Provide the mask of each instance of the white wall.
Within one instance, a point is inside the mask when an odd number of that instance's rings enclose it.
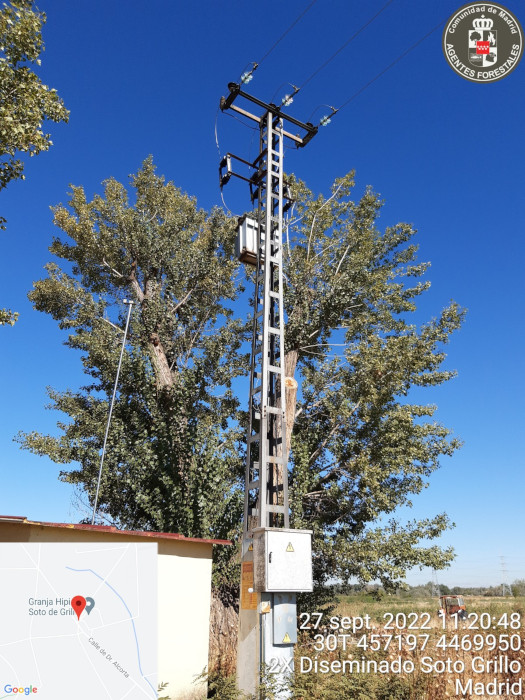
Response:
[[[207,548],[200,545],[198,552],[194,550],[186,556],[159,554],[158,586],[159,616],[158,666],[159,670],[158,680],[169,684],[162,695],[167,695],[174,700],[187,700],[191,698],[206,697],[205,685],[193,683],[195,676],[207,668],[208,660],[209,627],[211,586],[211,544],[208,557],[203,557],[201,551]]]

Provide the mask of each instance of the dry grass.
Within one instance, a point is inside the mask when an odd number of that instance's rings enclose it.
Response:
[[[372,660],[393,662],[395,658],[413,665],[414,671],[397,673],[324,673],[311,671],[305,674],[296,673],[295,700],[335,700],[339,698],[354,698],[358,700],[446,700],[450,698],[471,698],[475,700],[490,698],[519,700],[525,697],[522,692],[494,694],[490,685],[496,677],[497,683],[509,683],[508,689],[516,691],[520,678],[525,690],[525,599],[469,597],[465,600],[468,613],[485,614],[483,621],[486,627],[489,618],[495,626],[504,614],[518,613],[520,617],[520,629],[512,629],[502,624],[495,629],[472,629],[477,621],[472,618],[465,624],[460,622],[456,629],[452,620],[447,620],[446,631],[436,613],[437,599],[407,600],[393,596],[377,603],[359,597],[344,598],[332,616],[362,617],[368,614],[375,628],[367,633],[369,641],[371,634],[391,634],[395,638],[385,650],[387,637],[381,637],[381,650],[364,649],[357,644],[363,636],[362,631],[339,640],[336,649],[315,650],[316,635],[339,634],[329,628],[329,621],[324,619],[320,629],[302,633],[301,641],[297,648],[296,670],[300,668],[299,658],[307,656],[318,661],[336,662],[335,671],[339,670],[337,663],[352,660]],[[403,613],[407,618],[410,612],[419,614],[428,613],[431,619],[426,630],[399,628],[385,630],[386,613]],[[465,689],[470,678],[487,689],[488,694],[476,693],[482,686],[473,686],[472,693],[457,693],[456,678]],[[499,651],[490,647],[512,633],[515,649]],[[444,634],[448,642],[456,637],[459,649],[452,648],[444,649],[437,646]],[[479,650],[469,650],[469,642],[473,641],[475,635],[482,635],[475,638]],[[425,647],[419,634],[429,634]],[[488,663],[496,661],[504,666],[493,667]],[[474,668],[481,670],[475,673],[472,666],[474,657],[477,657]],[[430,664],[437,670],[425,673]],[[457,671],[449,670],[451,664],[456,664]],[[519,670],[513,674],[506,666]],[[443,663],[446,670],[439,673]],[[516,615],[513,619],[516,627]]]
[[[413,600],[392,596],[377,602],[365,596],[342,597],[336,609],[330,616],[355,618],[369,615],[371,623],[376,628],[366,633],[400,635],[388,649],[383,648],[378,651],[357,646],[364,633],[351,634],[349,630],[340,630],[347,635],[344,648],[340,641],[332,651],[325,649],[321,651],[314,648],[316,633],[326,637],[339,631],[329,629],[329,619],[324,619],[318,630],[301,631],[296,651],[296,667],[293,700],[446,700],[452,698],[475,700],[525,700],[524,693],[510,694],[456,693],[456,678],[464,688],[471,677],[475,683],[487,684],[493,681],[514,683],[521,679],[525,690],[525,598],[499,598],[465,597],[467,612],[488,615],[497,623],[504,614],[520,613],[520,629],[507,629],[502,625],[496,630],[471,629],[461,622],[455,630],[452,620],[448,621],[446,631],[437,615],[438,603],[437,598],[426,598]],[[236,616],[233,610],[215,601],[212,610],[212,634],[214,643],[210,650],[210,670],[216,670],[212,684],[215,700],[238,700],[234,678],[224,678],[234,671],[236,651]],[[397,659],[415,664],[412,672],[390,673],[344,672],[300,672],[300,657],[307,657],[318,661],[341,662],[356,660],[393,661]],[[429,630],[385,629],[386,613],[409,615],[428,613],[430,619]],[[472,672],[472,657],[478,657],[477,664],[485,665],[499,655],[506,658],[508,662],[519,662],[521,671],[512,674],[509,670]],[[424,657],[430,657],[435,664],[461,661],[465,667],[465,672],[423,673],[422,664]],[[491,635],[518,634],[519,649],[500,652],[488,648]],[[444,649],[436,646],[445,633],[448,642],[456,633],[459,649]],[[482,635],[483,648],[478,651],[468,650],[468,636],[472,639],[474,634]],[[414,649],[414,639],[409,635],[429,634],[424,650],[419,637]],[[270,691],[266,697],[274,697]]]
[[[235,673],[237,650],[238,615],[234,608],[226,606],[216,596],[212,594],[210,618],[209,657],[208,668],[211,673],[217,673],[225,677]]]

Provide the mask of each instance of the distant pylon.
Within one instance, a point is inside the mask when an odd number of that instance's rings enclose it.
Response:
[[[511,595],[512,593],[510,586],[508,582],[508,571],[506,565],[505,559],[503,555],[500,555],[500,563],[502,575],[501,592],[502,597],[506,595]]]

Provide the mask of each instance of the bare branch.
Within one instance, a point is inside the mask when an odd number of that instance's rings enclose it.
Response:
[[[102,320],[106,322],[114,328],[122,333],[126,332],[118,326],[113,323],[106,318],[104,317],[100,317]]]
[[[309,348],[318,347],[328,346],[329,347],[346,347],[348,343],[316,343],[318,344],[314,344],[300,347],[299,350],[304,350]]]
[[[337,276],[338,273],[343,261],[347,254],[351,246],[347,246],[347,247],[340,260],[336,270],[334,276]]]
[[[333,243],[330,244],[315,254],[314,258],[319,256],[320,255],[325,255],[328,250],[339,243],[339,239],[335,239]]]
[[[325,397],[323,395],[320,399],[308,405],[309,410],[310,409],[314,408],[319,405],[323,402]],[[317,394],[328,389],[329,387],[337,385],[337,382],[330,381],[321,388]],[[305,409],[304,405],[296,411],[295,418],[297,418]]]
[[[143,223],[147,225],[148,224],[152,222],[158,215],[158,211],[156,209],[155,211],[151,217],[146,221],[145,217],[143,215],[143,220],[142,218]],[[142,213],[145,214],[145,212]]]
[[[120,278],[124,277],[123,276],[123,275],[109,265],[105,259],[104,257],[102,260],[102,265],[108,268],[109,270]]]
[[[332,429],[315,451],[310,455],[309,460],[310,463],[314,461],[319,455],[326,446],[331,438],[335,433],[339,426],[339,422],[336,422]]]
[[[309,458],[309,462],[311,462],[319,456],[319,455],[326,446],[331,438],[339,427],[338,417],[336,417],[333,428],[316,450],[311,454]],[[350,415],[352,415],[356,412],[360,405],[361,401],[358,401],[355,405]],[[321,484],[324,478],[325,477],[321,478]]]
[[[173,311],[174,314],[180,307],[186,303],[193,292],[195,291],[196,287],[191,289],[190,289],[188,293],[184,296],[184,298],[179,301],[174,307],[172,311]]]
[[[128,279],[131,285],[133,291],[139,303],[143,302],[145,297],[142,288],[141,288],[136,276],[136,271],[137,263],[138,262],[134,261],[131,267],[131,271]]]
[[[341,188],[343,183],[341,183],[330,197],[330,198],[323,203],[316,214],[329,202],[336,196]],[[295,220],[291,221],[289,225],[295,225],[299,222],[305,217],[307,212],[305,212],[302,216]],[[315,216],[314,219],[315,221]]]
[[[315,213],[313,218],[310,232],[308,241],[307,254],[307,260],[309,260],[311,239],[313,234],[313,230],[317,216],[322,209],[332,200],[335,198],[344,183],[340,183],[340,184],[334,192],[319,208]]]

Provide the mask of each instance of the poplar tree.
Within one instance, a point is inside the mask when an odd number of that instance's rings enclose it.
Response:
[[[232,379],[244,372],[245,357],[238,352],[243,338],[243,325],[228,305],[237,295],[236,264],[233,260],[234,224],[217,209],[208,214],[197,208],[196,201],[156,174],[150,158],[131,179],[135,199],[131,204],[125,187],[112,178],[104,183],[104,194],[88,202],[82,187],[72,187],[69,207],[59,206],[54,209],[54,223],[68,236],[55,239],[49,249],[63,264],[47,264],[48,277],[37,282],[29,296],[36,309],[49,313],[68,334],[65,345],[81,351],[83,366],[90,383],[76,391],[49,391],[53,407],[69,417],[58,425],[63,433],[57,438],[33,433],[24,436],[24,446],[63,465],[77,464],[77,468],[61,472],[61,479],[78,486],[91,506],[94,499],[102,444],[122,341],[126,310],[122,300],[131,299],[135,304],[119,381],[118,396],[113,413],[99,497],[100,515],[124,528],[161,530],[203,537],[226,537],[237,525],[241,510],[238,420],[239,403],[231,389]]]
[[[76,391],[49,390],[53,407],[68,417],[58,423],[59,435],[21,434],[24,447],[66,466],[60,478],[77,485],[92,504],[105,425],[124,326],[124,297],[136,302],[110,434],[100,496],[101,512],[120,527],[177,531],[189,536],[236,537],[240,528],[247,400],[231,382],[248,373],[246,311],[239,305],[243,273],[232,256],[237,224],[218,210],[200,211],[194,200],[156,174],[150,158],[130,181],[136,194],[131,202],[125,187],[112,179],[105,183],[104,194],[88,202],[82,187],[73,187],[69,204],[54,209],[54,222],[63,233],[49,248],[60,262],[47,265],[47,278],[37,281],[30,297],[36,309],[50,314],[68,334],[66,345],[80,351],[90,383]],[[442,368],[448,338],[461,324],[463,311],[453,302],[432,320],[419,326],[411,321],[418,298],[430,285],[424,278],[428,265],[418,262],[413,227],[401,223],[381,231],[376,225],[382,202],[370,188],[356,203],[352,198],[353,173],[335,182],[330,197],[314,196],[302,182],[291,180],[296,204],[284,234],[285,307],[287,316],[285,354],[292,526],[314,529],[314,570],[319,584],[335,578],[379,579],[386,587],[396,585],[411,566],[443,567],[452,559],[452,552],[431,543],[451,524],[444,513],[404,524],[394,520],[395,511],[425,488],[442,455],[451,455],[460,443],[433,416],[437,407],[410,401],[411,388],[437,386],[451,379],[455,372]]]
[[[57,93],[42,82],[35,72],[41,62],[39,57],[44,48],[41,32],[46,19],[45,14],[34,10],[31,0],[13,0],[0,10],[0,190],[4,189],[11,180],[24,178],[24,163],[18,156],[23,152],[32,156],[49,149],[52,144],[49,134],[44,133],[42,126],[45,119],[59,122],[68,120],[69,113]],[[0,309],[0,325],[13,325],[19,315],[7,309]],[[0,229],[5,229],[5,219],[0,215]]]
[[[383,203],[369,187],[357,203],[351,200],[354,172],[334,183],[330,198],[314,197],[303,183],[294,183],[297,216],[289,224],[285,243],[286,373],[290,379],[286,397],[288,436],[292,459],[291,484],[292,520],[294,527],[313,528],[316,554],[314,561],[318,580],[356,577],[363,582],[379,579],[387,588],[404,578],[407,568],[418,565],[441,569],[453,559],[453,550],[421,545],[421,540],[433,540],[452,524],[444,513],[402,524],[393,517],[398,506],[411,506],[411,499],[428,485],[428,476],[439,467],[440,456],[452,454],[460,445],[449,429],[432,419],[437,407],[410,402],[410,388],[437,386],[453,378],[456,372],[441,368],[451,333],[460,327],[464,313],[453,301],[437,317],[419,327],[411,319],[418,298],[431,284],[423,279],[430,264],[418,262],[414,228],[403,222],[379,232],[376,223]]]

